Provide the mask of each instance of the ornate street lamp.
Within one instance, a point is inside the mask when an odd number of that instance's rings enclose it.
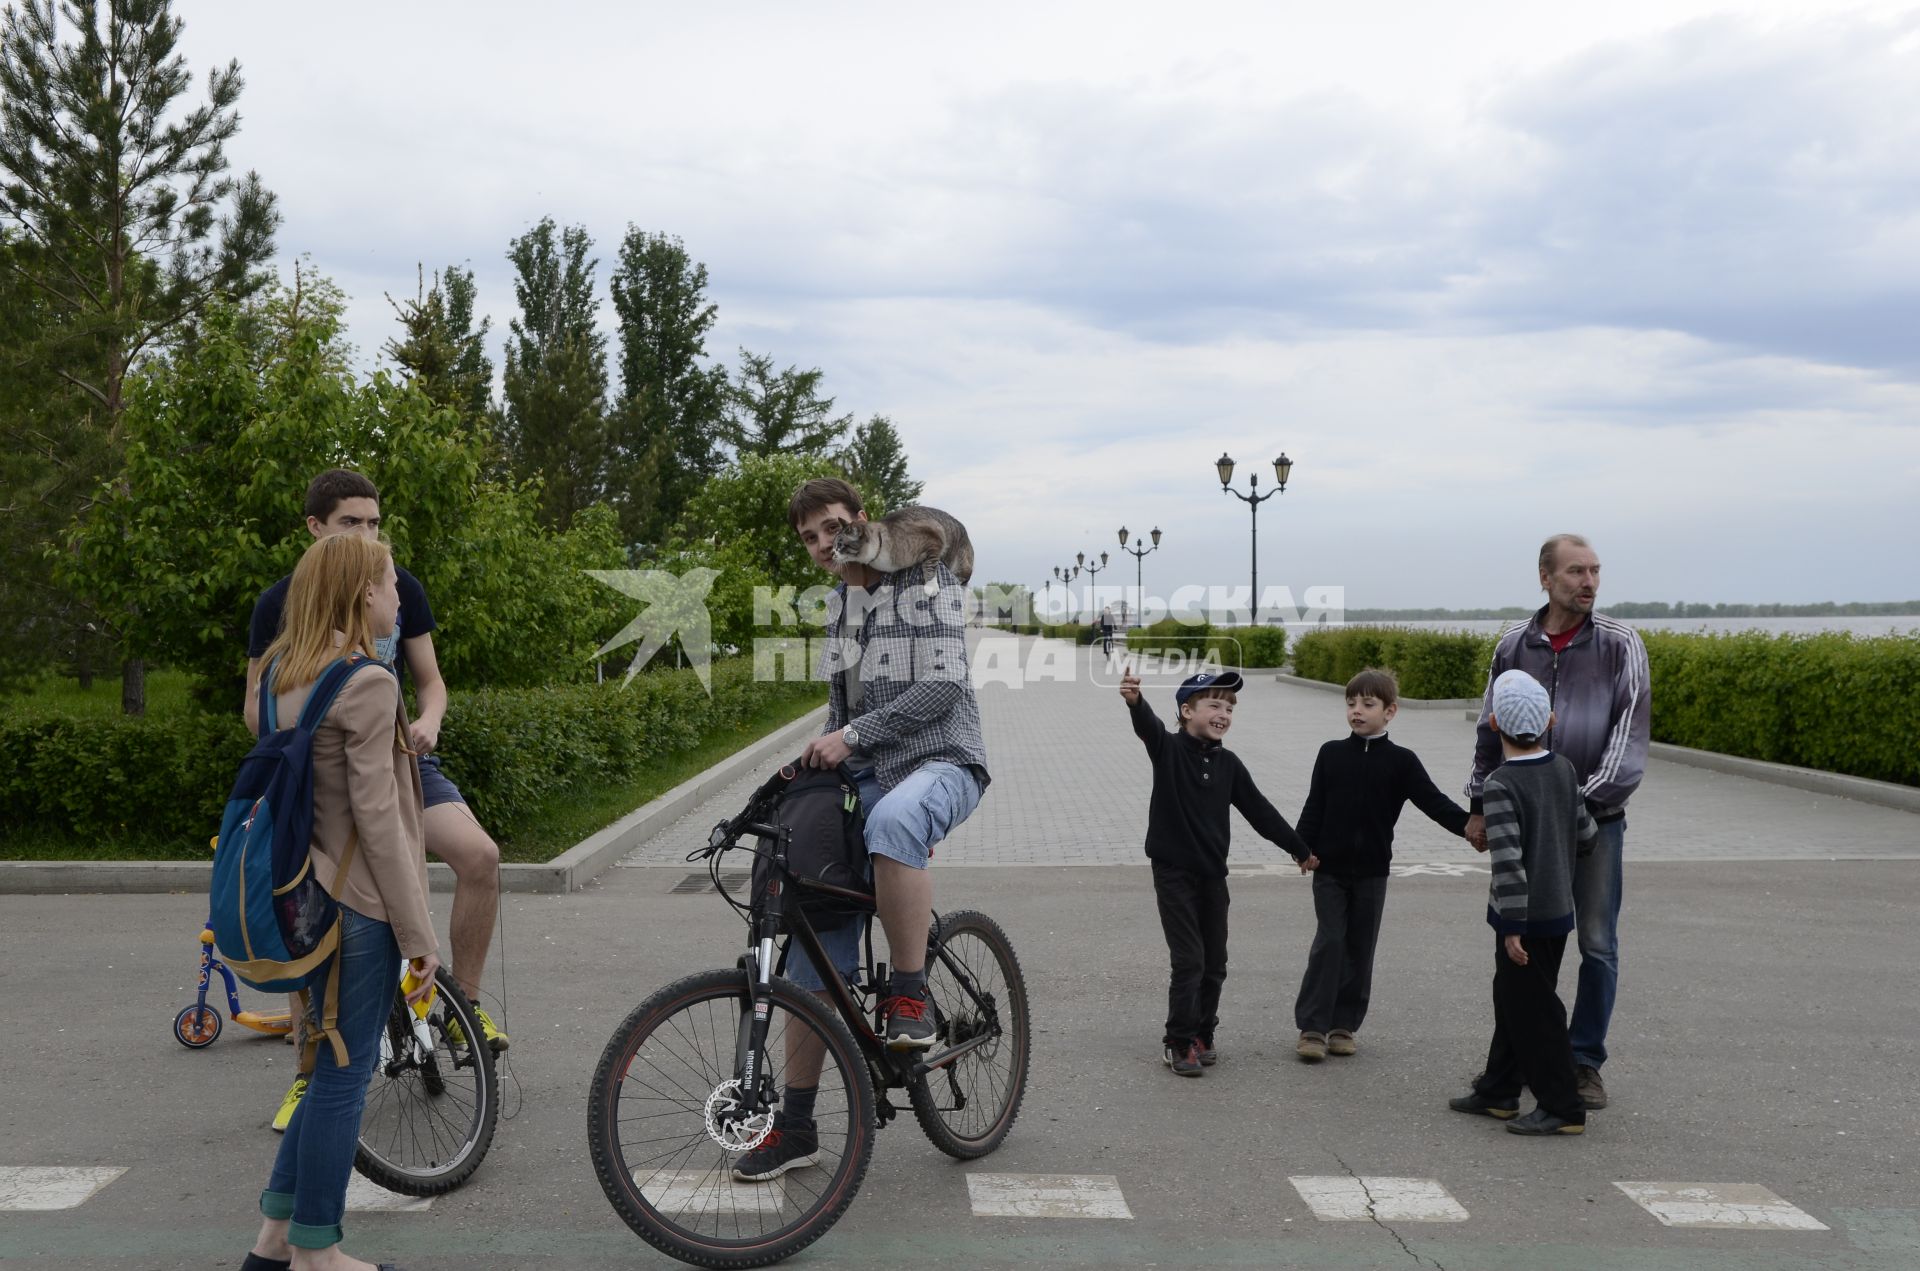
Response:
[[[1151,546],[1142,546],[1128,547],[1129,531],[1123,525],[1118,532],[1119,543],[1124,552],[1136,558],[1136,596],[1137,613],[1144,614],[1144,597],[1141,559],[1158,548],[1163,533],[1157,526],[1150,531]],[[1123,600],[1123,628],[1125,624],[1125,606]]]
[[[1252,515],[1251,544],[1251,579],[1252,585],[1251,608],[1253,618],[1257,621],[1259,598],[1257,579],[1257,513],[1259,504],[1284,492],[1294,463],[1283,452],[1273,461],[1276,489],[1264,495],[1258,494],[1258,473],[1249,474],[1250,494],[1244,494],[1232,489],[1230,484],[1236,464],[1225,452],[1215,463],[1222,490],[1247,503]]]

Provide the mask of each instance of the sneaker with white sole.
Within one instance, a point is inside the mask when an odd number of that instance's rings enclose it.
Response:
[[[880,1033],[883,1043],[891,1050],[929,1050],[935,1043],[935,1026],[923,988],[918,994],[888,996],[880,1005]]]
[[[790,1170],[817,1165],[820,1159],[817,1126],[812,1120],[789,1119],[776,1113],[774,1127],[760,1145],[741,1156],[734,1164],[732,1174],[735,1180],[753,1182],[770,1181]]]

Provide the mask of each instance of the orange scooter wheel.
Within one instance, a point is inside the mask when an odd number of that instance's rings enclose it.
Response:
[[[174,1035],[181,1044],[191,1049],[201,1049],[211,1044],[220,1034],[223,1022],[219,1012],[209,1005],[196,1003],[183,1008],[176,1016],[174,1022]]]

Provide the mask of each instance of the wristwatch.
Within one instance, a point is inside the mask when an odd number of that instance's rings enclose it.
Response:
[[[843,729],[843,739],[850,749],[859,749],[861,742],[860,736],[855,727],[851,724]]]

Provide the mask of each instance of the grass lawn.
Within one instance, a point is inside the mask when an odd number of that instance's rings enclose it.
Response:
[[[775,703],[738,727],[716,729],[697,746],[650,767],[630,781],[616,785],[570,789],[556,795],[520,826],[488,826],[500,843],[504,862],[536,863],[551,860],[587,836],[825,702],[824,684],[817,696]],[[211,860],[206,839],[218,831],[217,821],[208,825],[205,836],[188,841],[162,837],[133,828],[122,838],[81,841],[67,833],[43,827],[10,827],[0,833],[0,860]],[[115,713],[118,709],[118,679],[108,685],[97,681],[93,692],[84,695],[71,683],[52,682],[46,690],[50,697],[33,696],[34,702],[57,702],[74,713]],[[154,676],[149,679],[150,710],[187,710],[188,675],[162,672],[170,679],[164,700],[155,691]]]
[[[89,718],[121,715],[121,681],[117,670],[96,677],[90,689],[82,690],[75,679],[52,676],[41,677],[21,694],[0,695],[0,707],[28,709],[50,708],[66,715]],[[146,682],[147,709],[150,714],[179,714],[193,708],[189,694],[194,677],[188,672],[165,669],[149,670]]]
[[[824,685],[818,697],[773,704],[738,727],[713,731],[701,744],[641,773],[634,781],[618,785],[567,791],[550,799],[522,825],[503,830],[489,827],[499,843],[504,862],[535,863],[550,861],[586,837],[765,736],[825,703]]]

